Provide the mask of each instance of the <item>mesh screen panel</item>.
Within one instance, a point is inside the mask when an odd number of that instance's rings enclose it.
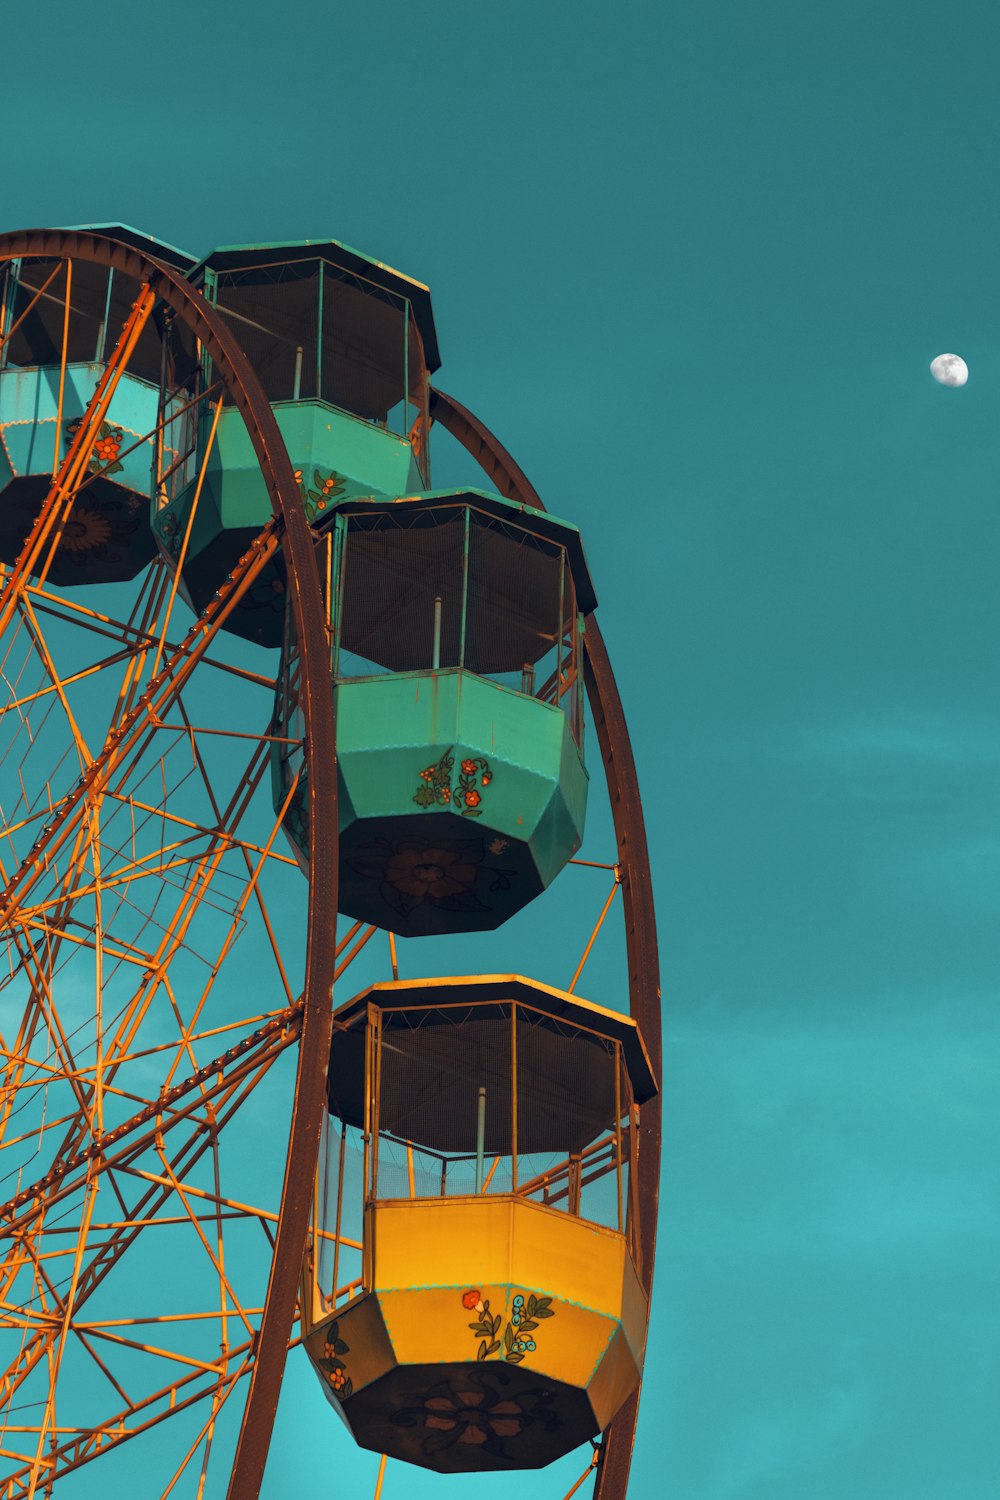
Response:
[[[219,277],[216,292],[217,309],[225,315],[261,381],[269,402],[288,401],[296,398],[296,373],[298,369],[298,398],[305,400],[317,396],[317,349],[319,314],[319,262],[315,261],[223,273]]]
[[[486,1087],[485,1150],[490,1155],[510,1155],[512,1122],[511,1027],[508,1015],[483,1013],[486,1007],[477,1013],[425,1012],[419,1026],[405,1013],[383,1012],[380,1101],[380,1129],[400,1139],[454,1155],[471,1155],[477,1150],[478,1088]]]
[[[341,610],[339,676],[368,675],[373,670],[400,671],[430,669],[433,659],[435,597],[442,600],[440,666],[449,668],[459,664],[464,541],[464,514],[455,508],[421,512],[410,518],[416,524],[400,527],[392,515],[350,516],[348,526]]]
[[[380,1130],[435,1150],[456,1154],[475,1153],[479,1086],[486,1087],[486,1154],[506,1156],[512,1149],[512,1072],[510,1008],[491,1005],[467,1009],[383,1012]],[[614,1126],[614,1043],[519,1005],[517,1027],[517,1153],[556,1152],[563,1156],[582,1149]]]
[[[107,330],[105,338],[105,358],[110,355],[141,289],[139,282],[116,270],[112,274]],[[159,387],[162,371],[162,344],[157,319],[154,314],[146,323],[128,367],[128,373],[141,378]],[[74,282],[76,274],[76,265],[74,265]]]
[[[322,349],[322,399],[364,419],[385,422],[389,411],[404,398],[404,360],[406,304],[388,292],[327,266],[324,271]]]
[[[70,318],[67,359],[70,363],[92,362],[102,357],[102,329],[104,325],[110,272],[108,268],[78,260],[73,262]],[[18,366],[56,365],[61,363],[66,284],[66,273],[63,267],[40,297],[8,344],[5,352],[9,363]],[[22,315],[58,264],[55,260],[34,259],[23,262],[17,284],[10,326]],[[153,337],[157,344],[156,377],[159,381],[159,342],[154,332]]]
[[[580,1151],[614,1126],[614,1066],[613,1043],[519,1005],[517,1027],[518,1146],[519,1152],[551,1151],[563,1156]]]
[[[343,1159],[343,1184],[340,1193],[341,1216],[340,1232],[344,1237],[361,1242],[363,1234],[364,1183],[363,1178],[364,1155],[362,1134],[359,1128],[347,1127],[345,1131]],[[340,1182],[341,1126],[339,1121],[329,1118],[325,1123],[320,1153],[320,1174],[318,1187],[319,1227],[327,1234],[337,1234],[338,1186]],[[333,1295],[335,1248],[332,1240],[320,1238],[318,1242],[317,1280],[320,1291],[328,1298]],[[342,1287],[359,1275],[361,1270],[361,1252],[342,1244],[336,1259],[337,1282]]]
[[[562,548],[475,511],[471,512],[465,664],[469,670],[484,675],[519,673],[525,665],[534,665],[554,647],[558,634]]]

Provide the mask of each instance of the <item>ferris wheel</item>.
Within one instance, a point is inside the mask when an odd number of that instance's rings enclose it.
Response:
[[[638,1410],[654,1259],[660,1146],[658,962],[649,867],[635,767],[579,531],[548,512],[509,453],[469,411],[429,383],[440,362],[428,288],[333,241],[219,248],[202,261],[121,225],[0,235],[0,997],[0,1500],[92,1494],[140,1453],[145,1496],[258,1494],[287,1358],[307,1360],[356,1443],[380,1455],[376,1494],[390,1464],[469,1474],[541,1468],[578,1449],[598,1500],[625,1497]],[[615,847],[606,861],[579,860],[590,791],[584,744],[605,773]],[[617,894],[625,947],[617,983],[583,1000],[585,967]],[[429,464],[434,424],[478,462],[486,488],[434,490]],[[553,972],[529,973],[524,926],[575,879],[591,882],[546,933]],[[500,952],[500,972],[423,973],[427,936],[441,953]]]

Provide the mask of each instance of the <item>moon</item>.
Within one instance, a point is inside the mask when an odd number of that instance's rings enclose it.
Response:
[[[962,357],[953,353],[942,353],[933,359],[930,364],[930,371],[936,381],[941,384],[948,387],[960,387],[965,385],[969,376],[968,366]]]

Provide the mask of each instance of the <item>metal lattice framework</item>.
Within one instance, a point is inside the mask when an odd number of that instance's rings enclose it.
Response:
[[[325,615],[313,542],[298,487],[264,391],[228,326],[174,269],[102,234],[42,230],[0,237],[0,261],[37,257],[54,265],[39,294],[64,304],[63,379],[74,260],[112,267],[135,283],[135,299],[105,370],[63,456],[56,442],[53,478],[30,535],[17,558],[0,572],[0,907],[10,960],[0,977],[0,1459],[1,1500],[52,1493],[58,1481],[142,1435],[162,1466],[148,1493],[170,1494],[184,1472],[204,1488],[224,1414],[235,1432],[233,1391],[246,1392],[236,1437],[222,1444],[229,1496],[259,1492],[296,1308],[299,1268],[310,1217],[325,1093],[333,984],[377,930],[355,923],[337,945],[336,754]],[[186,631],[172,573],[158,560],[134,584],[105,590],[58,588],[48,578],[59,548],[73,545],[68,524],[78,497],[101,471],[100,430],[144,329],[178,319],[210,357],[214,381],[195,398],[210,410],[222,392],[241,411],[271,501],[274,518]],[[651,887],[634,762],[611,668],[594,616],[586,620],[586,682],[609,787],[618,844],[613,883],[569,988],[574,988],[617,889],[622,889],[632,1012],[644,1032],[655,1071],[660,1064],[658,971]],[[231,612],[280,550],[295,624],[309,796],[309,905],[303,914],[300,873],[280,841],[265,782],[274,737],[272,680],[250,666],[223,628]],[[463,406],[433,392],[430,414],[476,457],[502,495],[540,508],[540,501],[509,455]],[[599,1500],[625,1496],[639,1398],[618,1415],[573,1492],[596,1472]],[[642,1206],[642,1274],[648,1291],[656,1238],[660,1104],[642,1106],[638,1187]],[[164,446],[157,428],[137,436],[156,456],[162,478]],[[184,1435],[156,1450],[157,1432]]]

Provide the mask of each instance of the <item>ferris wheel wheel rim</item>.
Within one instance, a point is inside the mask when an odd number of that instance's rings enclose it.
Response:
[[[256,1495],[262,1481],[293,1318],[298,1284],[298,1259],[306,1236],[325,1097],[325,1080],[331,1028],[335,937],[327,914],[337,906],[338,838],[334,695],[309,690],[310,682],[320,682],[325,668],[325,620],[311,537],[289,456],[268,400],[244,351],[219,315],[173,266],[109,235],[80,230],[32,229],[0,234],[0,262],[29,257],[92,261],[147,283],[175,315],[179,315],[213,357],[222,384],[243,416],[282,535],[292,610],[306,687],[303,697],[309,797],[310,869],[302,1022],[285,1173],[270,1276],[228,1492],[231,1497]]]

